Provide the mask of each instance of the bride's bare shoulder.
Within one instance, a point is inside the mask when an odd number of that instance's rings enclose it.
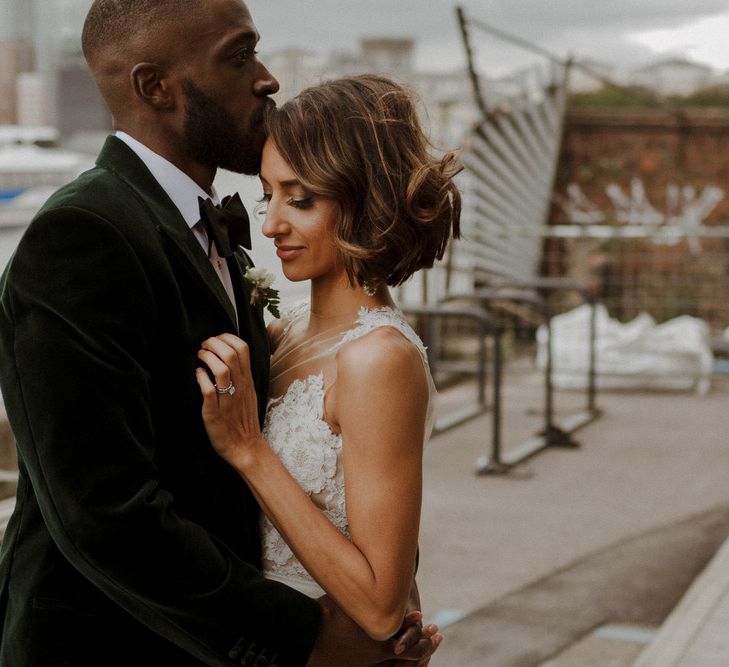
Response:
[[[370,453],[386,450],[391,453],[411,449],[415,443],[421,448],[430,396],[430,389],[426,369],[421,353],[416,346],[397,329],[390,327],[378,327],[365,335],[349,342],[338,351],[337,364],[337,379],[330,392],[329,414],[343,434],[346,429],[349,449],[359,451],[357,443],[364,444]],[[408,434],[395,440],[382,434]],[[371,435],[378,433],[374,446]]]
[[[337,373],[340,380],[349,379],[356,383],[361,381],[366,382],[375,378],[381,388],[387,385],[398,386],[406,377],[408,382],[419,381],[426,385],[422,355],[416,346],[395,327],[381,326],[343,345],[337,353]]]

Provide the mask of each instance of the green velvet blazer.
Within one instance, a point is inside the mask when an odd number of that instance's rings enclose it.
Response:
[[[7,528],[0,558],[0,664],[4,667],[242,665],[304,665],[322,622],[317,602],[260,575],[259,508],[244,482],[211,449],[201,418],[201,398],[195,378],[198,348],[205,338],[225,332],[237,332],[251,347],[261,419],[265,409],[269,356],[261,309],[250,307],[243,272],[250,261],[240,248],[229,262],[241,328],[236,330],[235,313],[207,257],[176,208],[136,155],[122,141],[110,136],[94,168],[55,194],[32,221],[2,279],[0,305],[0,386],[17,444],[20,474],[16,509]]]

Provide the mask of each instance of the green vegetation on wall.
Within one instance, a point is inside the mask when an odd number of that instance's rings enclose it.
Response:
[[[652,90],[646,86],[612,87],[604,87],[596,91],[573,93],[569,95],[569,104],[572,108],[611,107],[635,107],[652,108],[664,106],[671,107],[729,107],[729,85],[718,85],[705,88],[691,95],[685,96],[670,96],[662,99]]]

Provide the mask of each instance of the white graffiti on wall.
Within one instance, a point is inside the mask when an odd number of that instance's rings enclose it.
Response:
[[[674,183],[666,186],[666,199],[664,213],[655,208],[649,199],[642,181],[638,178],[632,178],[627,194],[617,183],[610,183],[606,188],[606,193],[613,206],[613,211],[609,213],[603,210],[588,198],[577,183],[571,183],[566,187],[567,197],[561,198],[560,203],[570,222],[577,224],[603,224],[609,221],[630,225],[662,226],[666,225],[677,228],[678,237],[662,237],[662,243],[676,244],[683,238],[688,238],[691,251],[697,254],[700,250],[699,240],[691,233],[697,230],[725,195],[724,190],[714,185],[706,185],[700,193],[692,185],[680,186]]]
[[[605,222],[607,218],[606,214],[585,195],[578,184],[574,183],[569,183],[566,188],[567,198],[559,198],[559,202],[569,221],[575,224],[600,224]]]

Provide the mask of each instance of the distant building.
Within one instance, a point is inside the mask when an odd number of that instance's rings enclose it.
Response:
[[[414,43],[413,39],[368,38],[361,41],[359,52],[334,51],[326,59],[305,50],[289,48],[269,55],[264,58],[266,65],[279,81],[281,88],[277,96],[279,104],[293,97],[304,88],[318,83],[322,80],[365,73],[377,73],[386,75],[414,89],[422,102],[420,109],[425,128],[431,138],[438,146],[451,148],[459,144],[476,117],[468,76],[465,71],[441,73],[429,73],[419,72],[414,69]]]
[[[60,93],[58,100],[58,127],[63,138],[68,139],[77,133],[104,132],[110,131],[112,127],[111,116],[84,60],[79,58],[67,58],[57,73],[58,88]]]
[[[264,62],[271,73],[279,80],[280,90],[275,98],[281,103],[292,98],[303,89],[316,83],[321,80],[327,68],[326,61],[316,55],[302,49],[289,48],[275,53],[265,58]]]
[[[438,148],[452,149],[461,145],[464,137],[477,119],[477,113],[473,100],[471,86],[468,75],[465,70],[455,72],[417,73],[414,77],[413,83],[422,100],[423,110],[423,122],[430,139]]]
[[[681,59],[670,59],[651,64],[634,70],[631,77],[631,83],[645,86],[654,90],[661,96],[688,96],[714,83],[714,74],[711,67]]]
[[[616,70],[615,66],[610,64],[599,61],[587,59],[578,59],[570,69],[569,76],[569,87],[570,91],[578,93],[594,92],[604,87],[603,79],[609,79],[616,82],[620,77]]]
[[[410,78],[414,70],[414,39],[380,38],[376,39],[362,39],[361,44],[361,55],[362,63],[369,71],[377,73],[386,73],[396,78],[403,79]]]
[[[20,74],[32,71],[34,67],[34,53],[32,44],[27,41],[11,39],[0,40],[0,124],[13,124],[17,122],[17,79]]]
[[[51,116],[50,103],[50,93],[47,78],[38,72],[27,72],[18,74],[16,82],[17,101],[16,105],[18,126],[45,126],[49,124]]]
[[[64,62],[64,55],[78,56],[80,52],[80,32],[84,17],[91,4],[91,0],[0,0],[0,123],[22,123],[37,122],[59,124],[58,109],[65,94],[57,77],[59,64]],[[27,77],[28,72],[39,74],[36,78]],[[40,105],[34,109],[33,103]]]
[[[33,0],[0,0],[0,40],[19,41],[31,41],[34,35],[35,23],[35,8]]]
[[[386,75],[400,82],[407,82],[412,80],[415,74],[414,65],[414,43],[413,39],[389,38],[365,38],[360,41],[360,49],[358,53],[353,53],[338,51],[331,54],[328,60],[328,76],[340,76],[355,75],[365,73],[373,73]]]
[[[87,13],[93,0],[35,0],[41,3],[51,3],[55,5],[58,24],[57,29],[61,50],[65,55],[76,56],[81,55],[81,43],[80,34]]]
[[[729,69],[715,75],[713,85],[721,86],[725,86],[729,85]]]

